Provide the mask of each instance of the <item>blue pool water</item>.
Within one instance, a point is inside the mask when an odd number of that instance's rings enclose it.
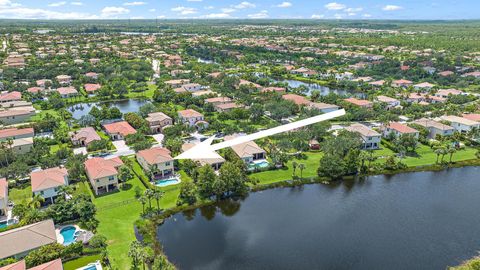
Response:
[[[171,185],[174,185],[180,183],[180,180],[177,178],[171,178],[167,179],[157,180],[155,183],[156,186],[163,187]]]
[[[75,234],[76,230],[77,229],[73,226],[66,226],[68,227],[64,227],[60,232],[61,236],[62,235],[64,240],[63,245],[68,245],[74,242],[75,242],[76,238]]]
[[[97,268],[95,264],[91,265],[89,265],[85,268],[82,270],[97,270]]]
[[[257,169],[266,168],[269,166],[269,162],[267,161],[259,161],[261,162],[253,163],[248,165],[248,169],[251,170]]]
[[[0,229],[3,229],[7,227],[8,225],[7,226],[7,221],[3,221],[5,222],[0,222]]]

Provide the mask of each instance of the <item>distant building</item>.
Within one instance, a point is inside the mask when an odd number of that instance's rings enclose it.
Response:
[[[157,133],[161,133],[163,129],[164,128],[173,124],[173,122],[172,118],[161,112],[153,112],[155,113],[150,113],[146,119],[150,128],[151,133],[155,134]]]
[[[33,146],[34,128],[25,128],[21,129],[15,128],[6,129],[0,130],[0,141],[6,141],[11,140],[12,144],[8,147],[16,154],[24,154],[29,152]]]
[[[192,127],[195,126],[199,127],[199,124],[208,126],[208,124],[204,119],[204,115],[192,109],[188,109],[184,110],[178,111],[178,115],[181,121],[186,124]]]
[[[75,146],[87,146],[94,141],[99,141],[102,139],[101,138],[95,130],[94,128],[90,127],[85,127],[73,132],[69,133],[72,143]]]
[[[67,98],[72,97],[78,95],[78,91],[72,86],[68,86],[70,87],[61,87],[56,89],[56,90],[60,95],[63,98]]]
[[[367,100],[365,100],[354,98],[348,98],[343,100],[345,101],[356,106],[362,107],[365,108],[371,108],[373,107],[373,103]]]
[[[462,117],[451,115],[453,116],[442,116],[441,119],[450,122],[451,126],[457,131],[462,133],[466,133],[470,131],[474,128],[480,128],[480,122],[470,120],[470,119]]]
[[[394,98],[388,97],[389,96],[385,96],[379,95],[381,96],[377,96],[377,101],[383,103],[387,104],[387,109],[396,108],[394,107],[400,106],[400,101]]]
[[[10,102],[14,101],[18,101],[22,100],[22,96],[21,92],[15,91],[11,91],[13,92],[4,92],[0,93],[0,103]]]
[[[72,80],[71,76],[67,75],[58,75],[57,77],[56,75],[56,80],[57,80],[59,84],[64,85],[69,85],[72,81]]]

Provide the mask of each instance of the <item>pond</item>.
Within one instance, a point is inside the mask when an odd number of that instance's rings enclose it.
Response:
[[[351,91],[346,90],[334,89],[324,86],[317,84],[306,83],[301,81],[295,80],[274,80],[274,82],[286,83],[287,84],[289,88],[297,88],[301,86],[305,86],[308,90],[308,92],[304,94],[308,96],[310,96],[311,95],[313,91],[319,91],[321,96],[325,96],[329,94],[330,93],[334,93],[338,95],[351,96],[355,96],[359,98],[364,98],[366,94],[359,93],[355,93]]]
[[[194,211],[174,215],[158,228],[158,235],[167,256],[181,269],[444,269],[476,255],[480,248],[480,212],[477,208],[480,204],[480,167],[468,167],[439,172],[424,172],[372,177],[365,180],[351,181],[329,185],[315,184],[292,188],[280,188],[253,193],[241,202],[229,201]]]
[[[140,107],[149,102],[145,100],[130,99],[126,100],[122,100],[110,102],[85,103],[81,103],[68,107],[67,110],[72,113],[74,119],[79,119],[83,116],[88,114],[93,107],[97,106],[97,107],[101,104],[105,104],[108,106],[114,106],[118,108],[122,113],[134,112],[138,112]]]

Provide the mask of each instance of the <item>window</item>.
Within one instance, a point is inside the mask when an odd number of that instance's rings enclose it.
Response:
[[[170,166],[170,162],[166,162],[165,164],[166,166]]]
[[[114,176],[110,176],[108,179],[110,180],[108,181],[114,181],[115,179],[115,177]]]

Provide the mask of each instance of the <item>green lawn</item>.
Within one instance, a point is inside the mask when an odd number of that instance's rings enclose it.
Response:
[[[402,160],[407,166],[412,167],[429,165],[436,164],[437,156],[432,149],[428,146],[422,144],[416,151],[419,156],[409,156]],[[467,147],[463,150],[456,152],[453,156],[452,161],[461,161],[474,159],[476,158],[475,154],[477,150],[476,149]],[[449,155],[444,156],[444,161],[449,161]]]
[[[293,168],[292,163],[294,160],[298,164],[302,163],[306,166],[303,172],[303,177],[312,177],[317,175],[317,170],[319,166],[319,161],[323,154],[320,152],[306,152],[306,159],[296,159],[289,161],[286,165],[286,169],[275,170],[256,173],[251,174],[251,176],[259,180],[261,182],[258,184],[267,184],[284,181],[292,179],[293,172]],[[300,177],[300,172],[297,168],[296,174]]]
[[[75,269],[83,267],[89,264],[90,263],[97,262],[95,261],[100,260],[100,255],[98,254],[94,255],[92,255],[83,257],[73,260],[66,262],[63,265],[63,269],[66,270],[75,270]]]
[[[130,92],[125,96],[128,98],[149,98],[149,99],[153,98],[154,93],[157,88],[155,84],[151,85],[149,83],[148,88],[148,90],[144,92]]]
[[[20,189],[21,188],[13,188],[9,189],[9,200],[13,201],[16,204],[25,204],[29,202],[31,197],[32,197],[32,193],[31,186],[29,185],[24,188]]]

